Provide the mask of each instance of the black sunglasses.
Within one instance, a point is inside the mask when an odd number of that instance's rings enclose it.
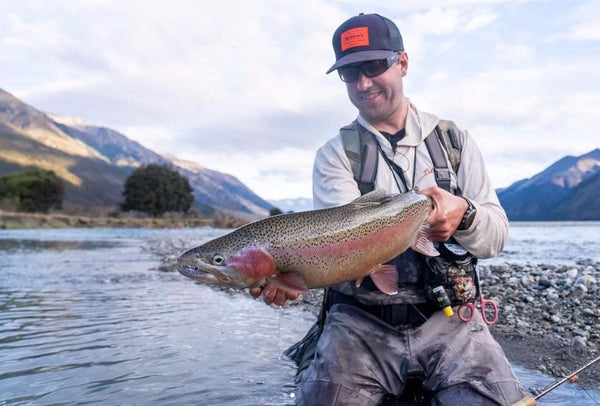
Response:
[[[338,74],[343,82],[350,83],[357,81],[359,77],[359,72],[363,74],[366,77],[371,78],[379,75],[387,71],[399,58],[399,53],[395,53],[384,59],[372,60],[358,64],[345,66],[338,68]]]

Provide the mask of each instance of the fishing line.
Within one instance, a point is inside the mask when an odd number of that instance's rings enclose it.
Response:
[[[410,303],[411,306],[418,312],[421,317],[426,321],[428,320],[428,317],[425,316],[415,305],[416,304]]]
[[[596,364],[600,361],[600,356],[599,356],[578,369],[570,373],[561,379],[549,385],[540,391],[532,397],[527,396],[523,399],[526,402],[521,401],[516,404],[523,405],[535,405],[537,400],[538,400],[564,383],[571,380],[572,378],[576,378],[579,373],[583,372]],[[577,384],[586,394],[592,400],[597,404],[600,404],[597,400],[595,400],[581,384]]]
[[[595,400],[592,396],[583,386],[579,385],[580,387],[591,401],[592,401],[596,404],[600,405],[600,401],[599,403],[596,399]]]
[[[283,353],[283,349],[281,348],[282,338],[281,332],[282,330],[283,307],[279,306],[277,306],[276,310],[278,313],[278,327],[277,342],[277,346],[279,355],[278,358],[280,362],[283,358],[282,357]]]

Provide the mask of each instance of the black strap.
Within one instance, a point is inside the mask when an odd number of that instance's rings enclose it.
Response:
[[[361,164],[359,177],[356,180],[360,191],[362,195],[374,190],[375,179],[377,174],[378,160],[379,158],[377,148],[378,144],[369,131],[357,122],[357,127],[360,140],[361,156]]]
[[[432,303],[404,304],[372,305],[366,305],[360,302],[355,298],[330,289],[329,303],[329,307],[335,304],[344,304],[356,307],[368,313],[393,326],[404,326],[417,327],[425,322],[435,313],[441,309]]]
[[[451,173],[444,153],[442,149],[441,140],[441,129],[437,125],[434,130],[425,138],[425,143],[432,160],[434,167],[434,175],[436,179],[436,182],[440,188],[452,193],[451,186]]]

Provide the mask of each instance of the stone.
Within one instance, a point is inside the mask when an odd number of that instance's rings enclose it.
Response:
[[[571,346],[574,351],[581,352],[585,351],[587,348],[587,341],[584,337],[577,336],[572,340],[571,345]]]
[[[542,287],[543,288],[550,288],[553,284],[550,280],[541,278],[538,282],[538,286]]]
[[[573,269],[569,269],[566,274],[569,279],[574,280],[576,279],[579,273],[579,270],[575,268],[571,268]]]
[[[588,290],[586,286],[583,284],[577,284],[573,286],[573,293],[576,297],[581,298],[587,295]]]

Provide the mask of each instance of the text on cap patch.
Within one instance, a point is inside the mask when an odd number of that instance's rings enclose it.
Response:
[[[343,52],[351,48],[362,46],[369,46],[369,34],[368,27],[359,27],[353,28],[343,32],[340,37],[341,37],[341,51]]]

